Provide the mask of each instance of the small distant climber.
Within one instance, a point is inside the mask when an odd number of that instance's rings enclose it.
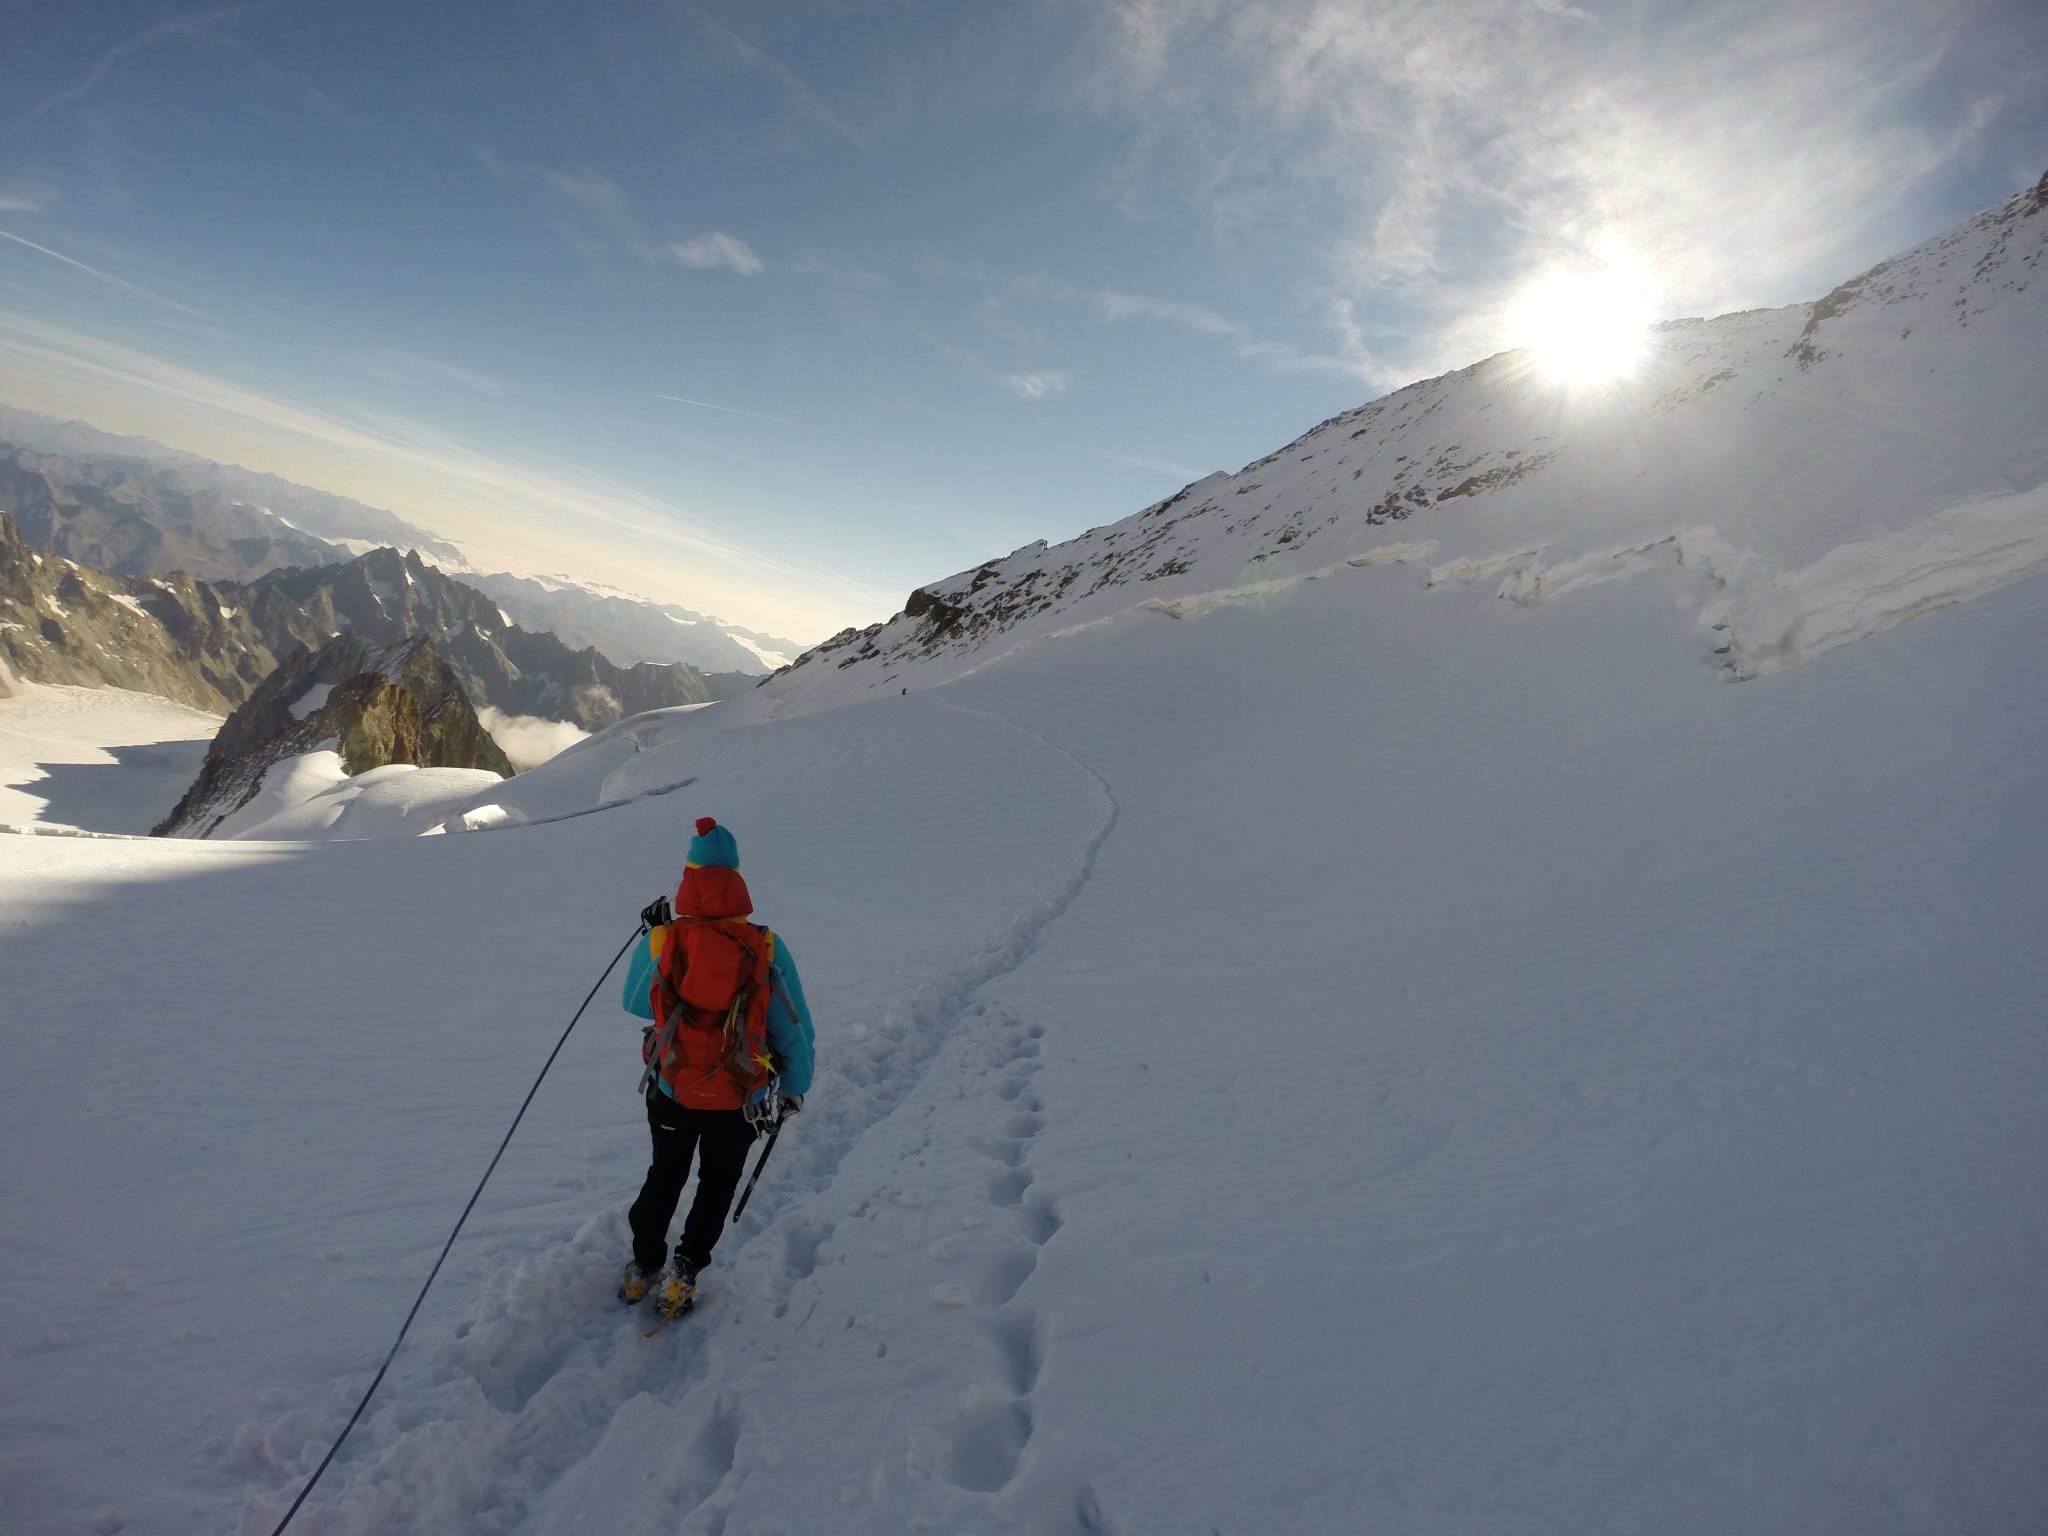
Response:
[[[641,913],[649,933],[628,985],[627,1008],[652,1022],[642,1032],[642,1082],[653,1146],[651,1165],[629,1215],[634,1250],[617,1294],[630,1305],[654,1291],[665,1318],[690,1308],[700,1272],[710,1263],[756,1134],[801,1109],[814,1072],[814,1030],[795,962],[781,936],[748,920],[753,910],[733,833],[709,817],[698,819],[672,909],[663,897]],[[669,1229],[695,1157],[698,1187],[669,1264]]]

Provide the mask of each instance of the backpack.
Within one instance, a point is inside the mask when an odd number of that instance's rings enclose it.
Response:
[[[742,1109],[774,1079],[776,1067],[766,1034],[775,938],[771,931],[738,918],[682,918],[667,926],[648,996],[660,1028],[643,1038],[643,1090],[650,1089],[657,1075],[680,1105],[699,1109]]]

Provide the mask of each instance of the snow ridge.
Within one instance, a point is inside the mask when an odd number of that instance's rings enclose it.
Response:
[[[1735,665],[1740,676],[1753,677],[1785,669],[1938,610],[2048,572],[2048,487],[2023,495],[1979,499],[1945,510],[1918,526],[1839,546],[1813,564],[1751,589],[1734,627]]]
[[[1470,587],[1500,576],[1495,596],[1524,607],[1541,607],[1575,592],[1640,575],[1668,561],[1700,573],[1705,585],[1698,613],[1724,681],[1748,681],[1792,668],[1940,609],[1977,598],[2012,583],[2048,573],[2048,486],[2020,494],[1974,498],[1892,533],[1841,544],[1807,567],[1776,572],[1754,551],[1734,547],[1714,527],[1690,527],[1545,564],[1546,543],[1479,557],[1464,557],[1429,567],[1424,584],[1429,589]],[[1334,565],[1215,590],[1144,600],[1130,609],[1186,621],[1226,608],[1279,601],[1306,584],[1330,580],[1352,570],[1427,562],[1437,545],[1429,540],[1372,549]],[[1111,616],[1044,632],[995,652],[960,673],[966,676],[1031,644],[1065,638],[1111,621]]]

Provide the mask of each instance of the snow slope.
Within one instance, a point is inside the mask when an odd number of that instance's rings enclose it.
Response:
[[[15,681],[13,697],[0,699],[0,826],[69,827],[91,831],[143,834],[169,811],[192,780],[221,722],[221,718],[163,698],[118,689],[39,685]]]
[[[77,1530],[107,1509],[139,1529],[266,1531],[348,1412],[541,1057],[704,810],[739,828],[756,894],[799,954],[823,1029],[823,1075],[691,1323],[651,1343],[609,1301],[645,1143],[630,1091],[635,1033],[604,991],[551,1077],[362,1429],[316,1496],[310,1529],[332,1531],[1088,1530],[2025,1531],[2048,1510],[2040,1317],[2048,1265],[2038,1114],[2047,722],[2028,663],[2048,635],[2041,584],[2020,585],[1747,687],[1719,688],[1668,623],[1678,572],[1540,609],[1414,590],[1383,570],[1373,604],[1331,582],[1181,623],[1143,612],[928,694],[736,729],[715,710],[642,722],[637,751],[600,738],[502,791],[604,759],[617,809],[477,837],[209,848],[8,840],[0,920],[13,1038],[1,1156],[21,1171],[0,1292],[18,1388],[0,1411],[0,1474],[28,1531]],[[146,1029],[109,1029],[135,972],[166,979]],[[101,965],[115,911],[130,965]]]
[[[443,830],[450,800],[462,801],[505,782],[500,775],[484,770],[441,767],[425,768],[406,763],[386,764],[352,777],[346,773],[339,752],[324,750],[285,760],[271,767],[254,799],[227,818],[211,834],[216,837],[279,840],[425,835]]]
[[[1800,626],[1816,605],[1829,609],[1826,634],[1861,634],[2048,568],[2048,413],[2048,176],[2038,187],[1854,279],[1815,304],[1663,325],[1639,374],[1597,390],[1561,390],[1521,352],[1503,354],[1344,413],[1235,475],[1213,475],[1152,508],[1049,549],[1042,541],[926,588],[890,623],[834,638],[753,703],[785,714],[794,698],[921,686],[1148,601],[1169,610],[1260,599],[1284,585],[1386,563],[1409,564],[1433,587],[1478,583],[1524,603],[1678,562],[1710,579],[1718,600],[1696,607],[1695,639],[1738,679],[1816,655]],[[1852,544],[1890,571],[1913,567],[1911,596],[1859,587],[1847,612],[1827,588],[1849,572],[1815,563]]]
[[[820,1024],[820,1080],[710,1275],[700,1312],[653,1341],[611,1300],[647,1142],[632,1084],[638,1035],[608,979],[549,1076],[369,1412],[293,1528],[332,1533],[1420,1533],[2032,1533],[2048,1525],[2048,1217],[2040,1110],[2048,968],[2047,586],[2033,560],[2043,479],[2020,330],[2038,304],[1950,349],[1948,448],[1810,429],[1783,442],[1760,405],[1741,454],[1699,438],[1689,507],[1457,499],[1399,529],[1339,517],[1313,561],[1259,561],[1213,516],[1181,531],[1187,571],[934,638],[915,616],[724,705],[637,717],[444,812],[476,835],[222,845],[0,838],[1,1159],[13,1174],[0,1267],[0,1475],[7,1529],[268,1532],[350,1413],[542,1059],[707,812],[736,829],[762,917],[789,938]],[[1911,369],[1870,366],[1830,387],[1903,402]]]

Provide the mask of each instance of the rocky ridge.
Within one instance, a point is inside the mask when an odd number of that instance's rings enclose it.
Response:
[[[481,769],[510,777],[513,768],[474,712],[453,669],[441,658],[430,638],[416,637],[383,649],[345,632],[315,651],[295,650],[223,724],[192,787],[154,833],[161,836],[206,837],[256,795],[271,767],[307,753],[333,749],[350,776],[390,764]]]
[[[115,687],[154,694],[222,715],[248,696],[276,662],[251,622],[207,584],[182,575],[165,578],[120,578],[30,547],[11,517],[0,511],[0,675],[0,696],[6,693],[6,676],[39,683]]]
[[[593,647],[575,650],[550,632],[526,630],[510,622],[492,599],[426,563],[417,553],[385,548],[372,551],[341,567],[285,571],[249,584],[222,584],[221,591],[233,605],[246,606],[261,631],[315,649],[339,631],[352,631],[377,644],[391,645],[417,634],[431,635],[473,700],[512,714],[572,722],[588,730],[602,729],[633,713],[711,700],[702,675],[686,664],[617,666]]]
[[[338,562],[350,557],[345,549],[291,527],[268,511],[203,482],[189,467],[121,458],[84,460],[0,446],[0,507],[11,512],[28,542],[114,576],[186,570],[203,578],[248,578],[288,566]]]
[[[573,722],[586,730],[602,729],[628,714],[710,700],[703,676],[684,664],[616,666],[594,649],[573,650],[554,635],[513,626],[491,600],[410,554],[383,548],[340,564],[282,570],[247,583],[198,581],[188,575],[118,577],[33,548],[5,513],[0,513],[0,659],[14,675],[33,682],[136,688],[224,714],[244,702],[280,661],[298,647],[316,651],[337,635],[351,632],[373,646],[388,647],[430,635],[472,700],[510,714]]]

